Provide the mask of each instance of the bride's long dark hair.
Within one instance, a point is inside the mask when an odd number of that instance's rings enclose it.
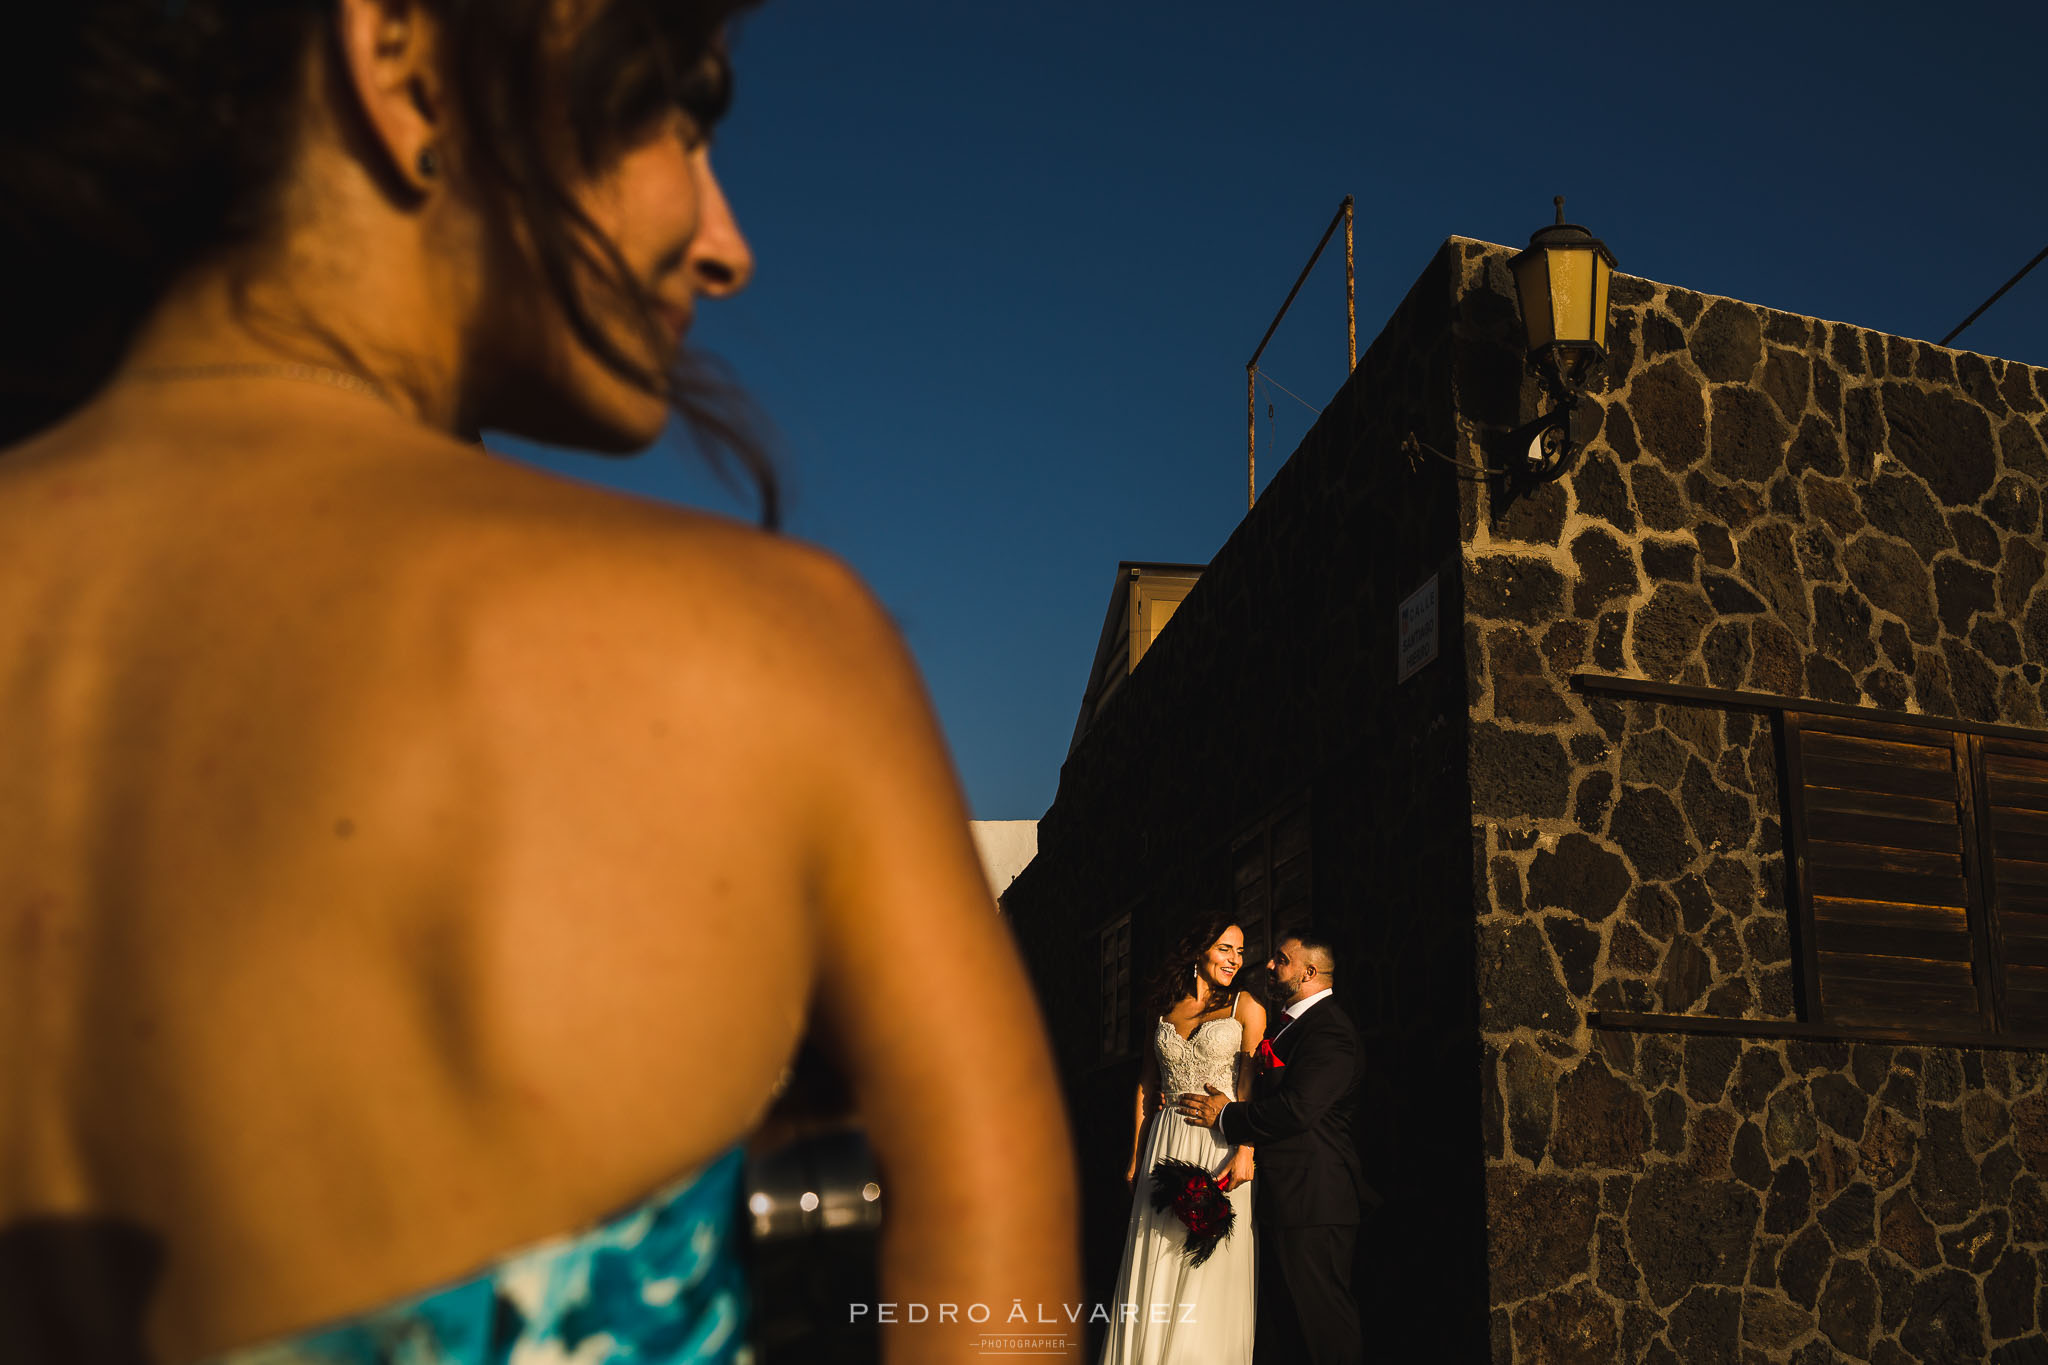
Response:
[[[1180,1000],[1193,994],[1197,984],[1197,968],[1205,955],[1230,928],[1240,927],[1237,920],[1229,913],[1217,913],[1199,919],[1187,930],[1165,957],[1149,982],[1144,1007],[1154,1017],[1164,1017]],[[1235,1005],[1235,999],[1240,990],[1234,979],[1232,985],[1220,990],[1203,981],[1204,999],[1201,1014]]]

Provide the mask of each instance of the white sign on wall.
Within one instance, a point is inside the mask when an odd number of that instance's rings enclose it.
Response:
[[[1403,682],[1438,657],[1439,640],[1438,623],[1438,575],[1432,574],[1420,588],[1399,604],[1398,682]]]

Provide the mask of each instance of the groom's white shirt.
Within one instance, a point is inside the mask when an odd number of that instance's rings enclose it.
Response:
[[[1297,1020],[1316,1004],[1333,994],[1333,988],[1325,988],[1286,1007],[1283,1012],[1292,1020]]]

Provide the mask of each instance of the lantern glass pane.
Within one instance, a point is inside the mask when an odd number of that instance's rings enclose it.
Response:
[[[1605,351],[1609,314],[1609,289],[1611,268],[1605,259],[1596,253],[1594,261],[1595,281],[1595,301],[1592,322],[1592,341]]]
[[[1549,258],[1551,301],[1555,339],[1564,342],[1578,342],[1591,340],[1595,297],[1594,251],[1580,248],[1550,248],[1545,253]]]
[[[1533,248],[1513,260],[1512,265],[1529,349],[1533,352],[1550,343],[1555,335],[1552,321],[1547,262],[1548,252]]]

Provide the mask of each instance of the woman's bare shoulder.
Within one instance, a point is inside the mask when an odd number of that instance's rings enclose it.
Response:
[[[876,687],[900,689],[911,679],[908,660],[889,616],[854,569],[828,550],[723,516],[622,494],[528,470],[499,468],[429,514],[437,579],[467,598],[464,615],[541,667],[617,666],[639,660],[659,665],[649,681],[680,687],[714,686],[731,706],[747,710],[768,703],[785,708],[788,721],[801,720],[807,700],[842,713]]]

